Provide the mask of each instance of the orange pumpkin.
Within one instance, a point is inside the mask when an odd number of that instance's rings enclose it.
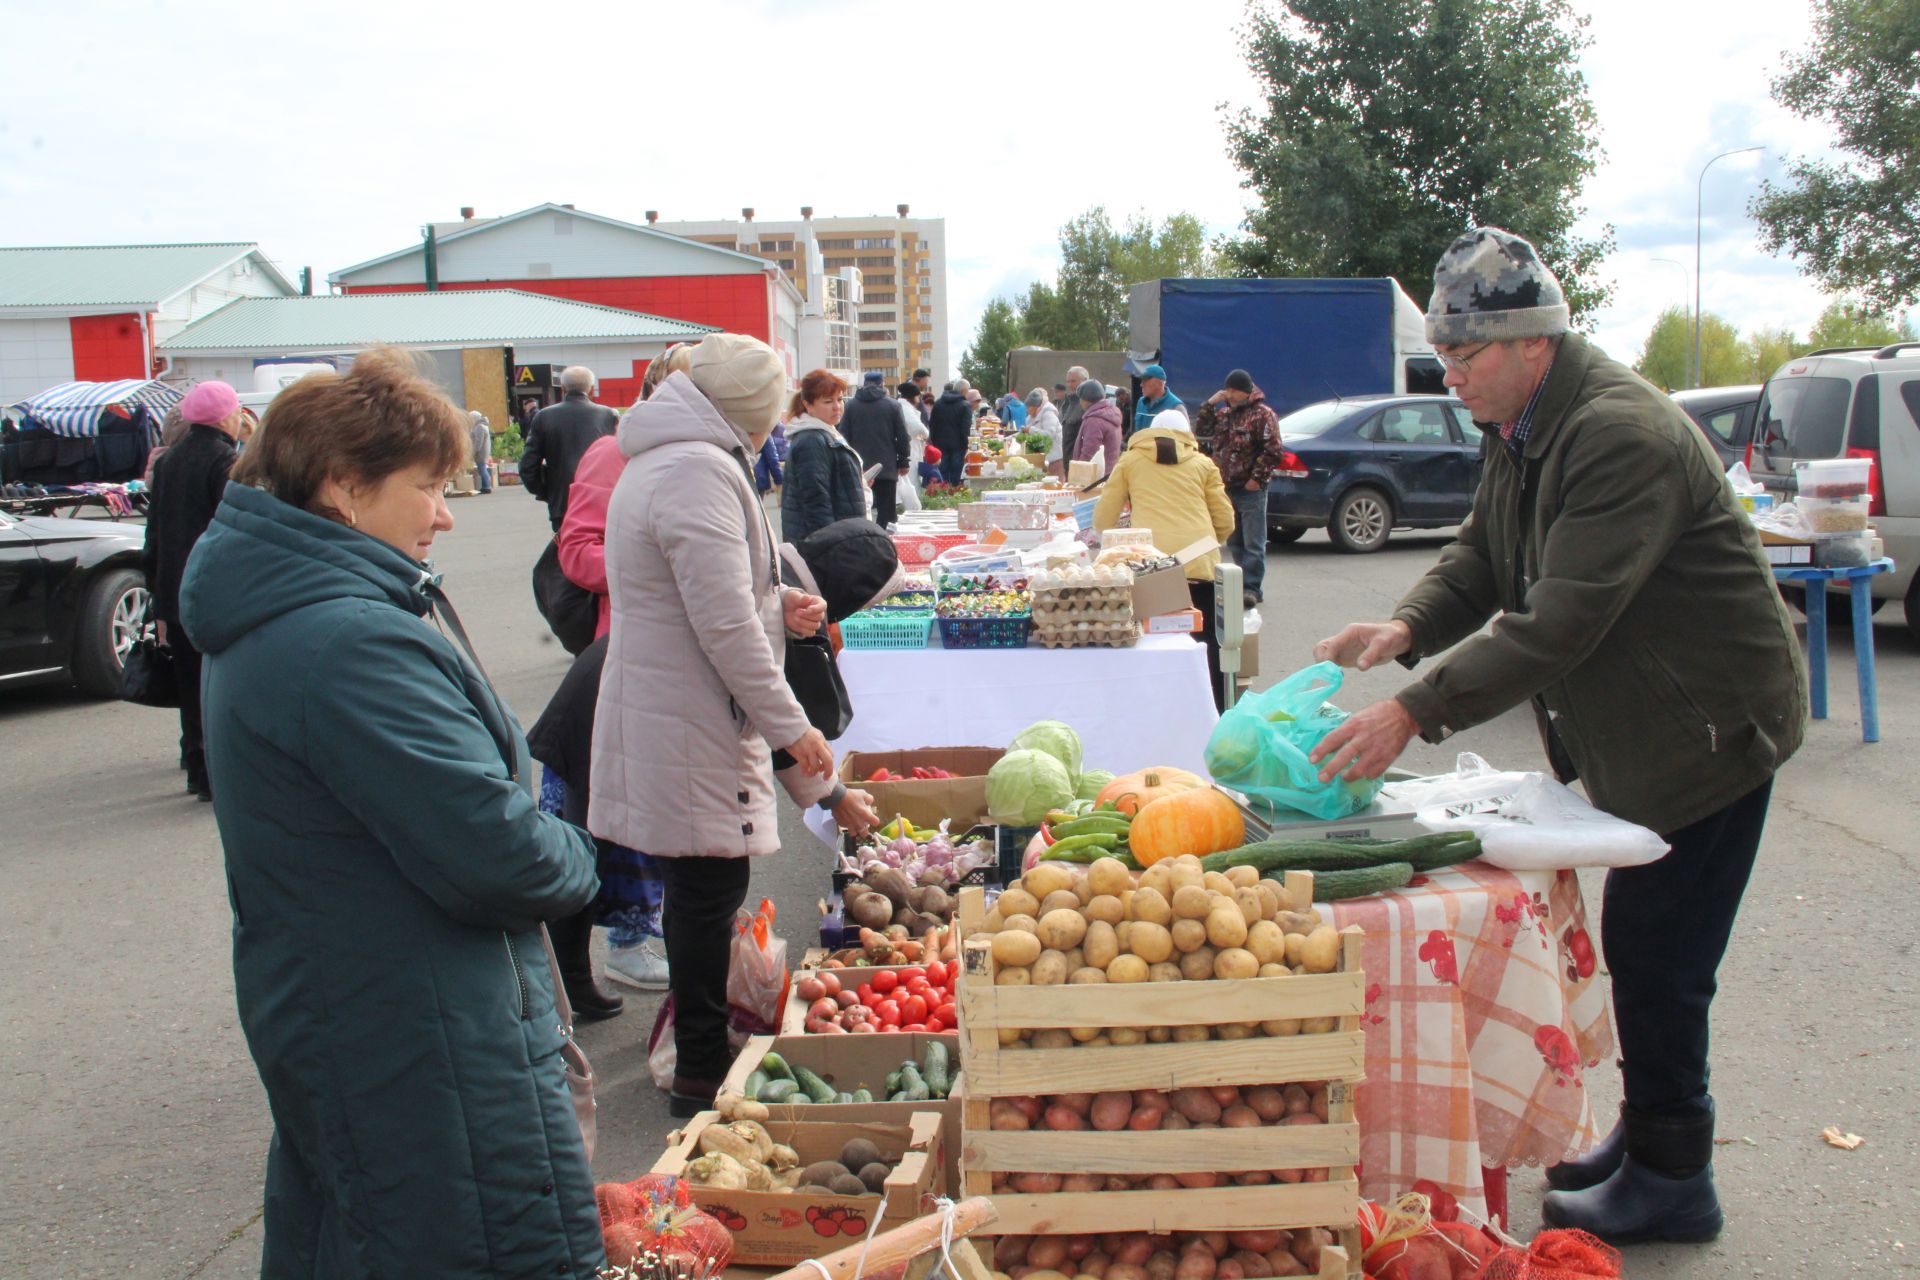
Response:
[[[1153,800],[1206,787],[1207,783],[1195,774],[1175,768],[1155,766],[1116,778],[1098,793],[1096,805],[1111,803],[1122,813],[1133,815]]]
[[[1143,806],[1135,816],[1128,839],[1134,857],[1145,867],[1165,858],[1189,854],[1201,856],[1241,846],[1245,839],[1244,818],[1235,803],[1217,789],[1207,786],[1160,797]]]

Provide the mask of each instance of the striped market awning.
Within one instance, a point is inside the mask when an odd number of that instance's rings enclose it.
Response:
[[[68,437],[97,437],[103,416],[110,414],[132,418],[134,406],[144,406],[148,412],[149,435],[156,444],[166,412],[185,398],[183,391],[158,381],[133,379],[110,382],[74,382],[61,384],[9,406],[26,427],[38,427],[56,435]]]

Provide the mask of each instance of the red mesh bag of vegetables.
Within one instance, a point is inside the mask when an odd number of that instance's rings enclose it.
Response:
[[[1500,1253],[1501,1244],[1480,1227],[1464,1222],[1435,1220],[1428,1195],[1408,1192],[1386,1207],[1363,1201],[1359,1214],[1364,1272],[1372,1280],[1479,1280],[1484,1262]]]
[[[1490,1260],[1479,1274],[1481,1280],[1617,1280],[1622,1274],[1620,1253],[1594,1236],[1580,1230],[1546,1230],[1524,1249],[1507,1246]]]
[[[649,1254],[660,1261],[685,1263],[696,1275],[717,1276],[731,1261],[733,1246],[731,1234],[721,1222],[693,1206],[690,1188],[680,1178],[650,1173],[628,1183],[602,1183],[594,1189],[600,1213],[604,1244],[611,1267],[628,1267]]]

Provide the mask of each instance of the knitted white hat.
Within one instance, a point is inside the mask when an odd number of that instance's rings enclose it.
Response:
[[[770,433],[780,407],[786,372],[778,356],[767,344],[751,336],[734,333],[719,333],[706,336],[692,351],[687,373],[695,385],[731,423],[753,437]]]

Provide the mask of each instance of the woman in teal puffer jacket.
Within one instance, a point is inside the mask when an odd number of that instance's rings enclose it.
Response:
[[[263,1277],[590,1276],[604,1260],[591,1176],[559,1055],[564,1038],[538,924],[579,911],[596,893],[594,845],[584,833],[537,810],[522,731],[469,656],[428,617],[439,589],[422,562],[451,522],[442,484],[468,460],[463,415],[397,351],[364,353],[346,375],[313,375],[282,392],[188,564],[181,621],[206,660],[203,682],[207,752],[234,916],[234,969],[238,1011],[275,1120],[266,1173]]]

